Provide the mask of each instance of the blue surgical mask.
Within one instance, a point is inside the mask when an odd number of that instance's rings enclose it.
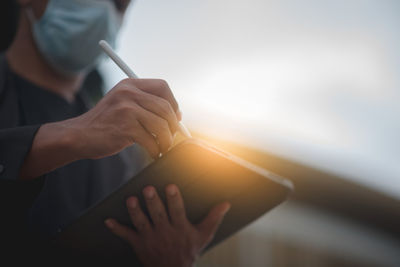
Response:
[[[32,11],[29,7],[27,10],[28,17],[31,22],[33,35],[36,44],[39,50],[48,63],[57,71],[66,75],[73,75],[91,70],[99,63],[102,53],[98,43],[102,38],[115,47],[115,40],[121,24],[122,19],[111,0],[49,0],[48,5],[42,17],[37,20],[34,16]]]

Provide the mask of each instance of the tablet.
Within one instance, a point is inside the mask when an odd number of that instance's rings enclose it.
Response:
[[[104,226],[104,220],[111,217],[126,225],[132,225],[126,207],[126,199],[130,196],[137,196],[143,209],[147,213],[141,189],[149,185],[154,186],[165,204],[165,187],[169,184],[176,184],[179,188],[183,198],[188,219],[195,224],[202,220],[213,206],[228,200],[231,204],[231,209],[226,215],[213,240],[205,250],[209,249],[241,229],[287,199],[289,193],[294,189],[290,181],[214,147],[202,141],[195,139],[188,139],[177,145],[160,158],[155,161],[126,183],[92,208],[88,209],[83,215],[57,235],[56,243],[67,250],[93,256],[99,255],[103,257],[123,259],[135,262],[135,256],[128,244],[113,234]]]

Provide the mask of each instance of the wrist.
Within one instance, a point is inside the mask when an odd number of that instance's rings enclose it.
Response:
[[[43,136],[41,139],[40,146],[43,150],[52,151],[56,154],[62,156],[62,160],[60,157],[60,160],[66,164],[78,160],[82,157],[78,154],[79,149],[77,149],[78,135],[72,128],[67,126],[67,121],[58,122],[45,124],[40,128],[38,133],[42,134]]]
[[[35,178],[74,161],[81,159],[81,155],[77,152],[76,145],[78,136],[69,126],[68,128],[65,120],[61,122],[47,123],[42,125],[37,132],[32,143],[31,148],[24,161],[21,167],[20,174],[20,179],[30,179]]]
[[[58,122],[56,127],[57,129],[58,135],[60,139],[60,145],[64,150],[68,156],[71,161],[81,160],[86,158],[83,152],[85,150],[83,144],[86,144],[84,132],[78,128],[80,127],[76,127],[77,123],[76,122],[76,118],[72,118],[64,121]]]

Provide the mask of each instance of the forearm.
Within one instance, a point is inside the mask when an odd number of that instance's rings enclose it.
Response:
[[[141,145],[156,159],[160,153],[166,153],[173,142],[173,134],[178,127],[177,111],[178,106],[169,87],[165,81],[148,79],[125,79],[118,84],[93,108],[87,112],[75,118],[59,122],[46,124],[40,127],[34,138],[33,143],[20,169],[19,178],[24,179],[32,179],[72,162],[82,159],[98,159],[113,155],[134,143]]]
[[[27,155],[21,168],[19,178],[27,180],[35,178],[77,160],[81,159],[76,149],[77,136],[74,132],[68,125],[68,120],[66,121],[45,124],[41,126],[35,136],[30,150]]]

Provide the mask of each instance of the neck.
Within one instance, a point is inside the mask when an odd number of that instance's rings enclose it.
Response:
[[[13,42],[7,51],[6,56],[11,69],[20,76],[41,87],[46,90],[54,92],[67,100],[67,101],[72,102],[83,81],[84,75],[82,74],[66,77],[52,69],[38,50],[33,38],[31,27],[30,23],[22,11],[17,33]]]

